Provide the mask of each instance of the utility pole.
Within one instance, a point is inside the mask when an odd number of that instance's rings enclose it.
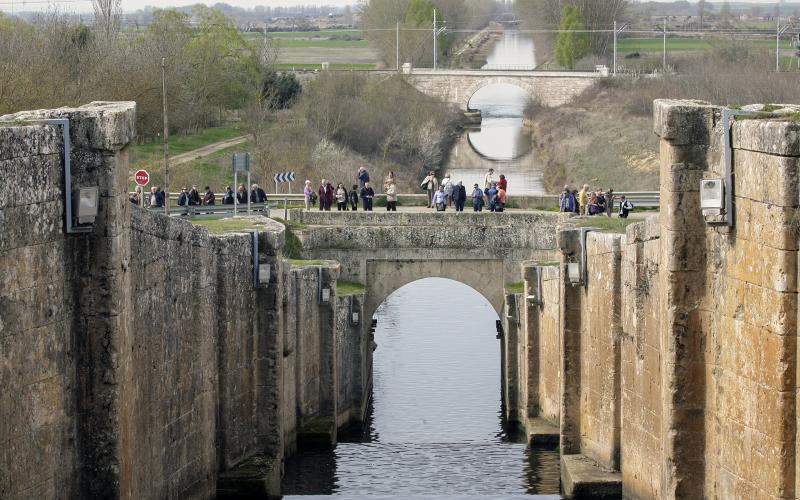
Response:
[[[400,69],[400,33],[400,25],[399,20],[396,24],[396,69],[399,73]]]
[[[433,11],[433,69],[436,70],[437,68],[437,23],[436,8]]]
[[[617,43],[618,35],[629,27],[628,23],[623,24],[621,27],[617,28],[617,23],[615,20],[614,23],[613,50],[613,74],[616,75],[617,71]]]
[[[663,27],[663,49],[662,70],[665,75],[667,71],[666,61],[667,45],[667,19],[665,16]]]
[[[164,137],[164,165],[165,169],[164,186],[165,208],[165,214],[169,217],[170,209],[169,170],[169,158],[168,129],[167,106],[166,82],[165,73],[165,58],[162,58],[161,66],[162,72],[162,97],[163,115]]]
[[[789,24],[782,26],[780,24],[780,20],[778,18],[776,28],[776,72],[780,72],[780,37],[790,28],[791,24]]]

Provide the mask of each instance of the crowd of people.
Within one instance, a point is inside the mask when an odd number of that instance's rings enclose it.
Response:
[[[240,184],[234,194],[232,187],[227,185],[221,201],[222,205],[232,205],[236,204],[245,205],[249,202],[262,204],[267,202],[266,192],[257,184],[253,184],[249,192],[244,184]],[[183,186],[176,202],[179,207],[194,206],[216,206],[216,196],[213,190],[207,185],[202,196],[194,184],[189,191]],[[159,186],[152,186],[149,194],[145,196],[141,187],[137,187],[135,191],[130,197],[130,201],[137,205],[142,205],[148,208],[164,208],[167,196]]]
[[[420,185],[428,194],[428,208],[434,208],[438,211],[444,211],[449,207],[454,207],[457,212],[463,212],[467,199],[467,192],[462,180],[454,182],[448,172],[440,181],[437,177],[435,171],[430,171]],[[469,195],[471,199],[474,212],[482,212],[485,205],[492,212],[503,212],[507,204],[507,195],[508,183],[505,175],[500,175],[496,179],[494,169],[490,168],[484,176],[484,184],[482,188],[477,182],[473,185]]]
[[[471,200],[474,212],[482,212],[484,207],[493,212],[503,212],[507,204],[508,181],[504,175],[495,176],[494,169],[490,168],[484,178],[483,188],[476,182],[468,193],[467,188],[461,180],[454,182],[448,173],[440,181],[434,171],[430,171],[419,186],[427,192],[427,207],[445,212],[449,206],[462,213],[469,198]],[[316,190],[309,179],[305,181],[304,191],[305,207],[308,211],[317,205],[320,211],[331,211],[335,203],[337,211],[357,211],[360,204],[365,211],[373,211],[375,193],[368,171],[362,166],[356,174],[357,183],[348,189],[343,182],[334,186],[333,182],[323,178]],[[397,211],[398,189],[394,172],[390,172],[383,182],[383,192],[386,197],[386,211]]]
[[[590,191],[589,186],[584,184],[580,191],[576,190],[571,190],[569,185],[565,185],[563,190],[559,197],[560,209],[561,212],[572,213],[587,216],[605,215],[610,218],[614,210],[616,198],[613,189]],[[627,218],[629,214],[634,208],[633,204],[622,195],[619,201],[618,212],[619,218]]]
[[[314,189],[310,180],[305,180],[304,193],[305,209],[309,210],[318,204],[320,211],[330,211],[335,203],[337,211],[357,211],[360,203],[364,211],[373,211],[375,192],[368,172],[364,167],[360,167],[356,176],[358,184],[353,184],[351,189],[347,188],[344,183],[338,183],[336,187],[328,179],[322,179],[318,188]],[[383,187],[387,200],[386,211],[396,211],[397,203],[397,187],[394,172],[390,172],[384,182]]]

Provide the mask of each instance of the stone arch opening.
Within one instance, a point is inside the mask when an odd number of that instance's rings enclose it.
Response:
[[[504,260],[395,260],[393,261],[367,261],[366,276],[365,319],[371,320],[380,305],[393,293],[408,284],[428,278],[445,278],[466,285],[482,295],[492,306],[500,318],[505,301],[504,288]]]
[[[535,88],[531,79],[527,79],[498,76],[476,81],[467,86],[462,98],[464,101],[462,104],[463,109],[471,111],[478,110],[472,106],[473,97],[485,88],[497,85],[505,85],[517,88],[526,94],[529,99],[536,99]]]

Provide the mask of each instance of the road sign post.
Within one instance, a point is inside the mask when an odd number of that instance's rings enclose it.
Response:
[[[237,153],[232,156],[232,167],[234,174],[234,185],[237,186],[237,192],[238,190],[238,171],[247,172],[248,181],[245,193],[247,195],[248,217],[251,213],[250,186],[250,164],[251,154],[249,153]],[[234,202],[234,217],[236,217],[238,213],[238,197],[235,197]]]
[[[141,196],[139,202],[140,206],[144,207],[144,187],[148,185],[150,181],[149,173],[145,170],[141,169],[141,170],[136,171],[134,176],[136,185],[142,188]]]

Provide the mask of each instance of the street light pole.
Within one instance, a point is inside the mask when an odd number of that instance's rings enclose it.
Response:
[[[169,137],[168,129],[167,106],[166,81],[165,76],[165,58],[162,58],[161,66],[162,72],[162,97],[163,115],[164,137],[164,161],[165,173],[164,182],[165,214],[169,217],[170,210],[169,206],[170,202],[169,177],[169,146],[168,141]]]
[[[400,42],[400,25],[399,20],[396,25],[396,69],[399,73],[400,69],[400,52],[399,48]]]

